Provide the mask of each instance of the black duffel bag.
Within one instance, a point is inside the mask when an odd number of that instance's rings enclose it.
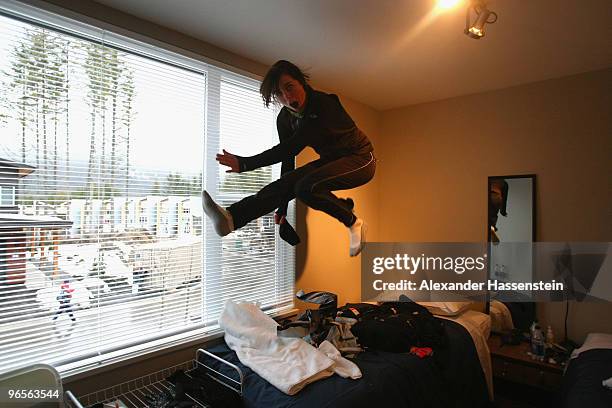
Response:
[[[436,318],[424,307],[413,302],[386,302],[379,306],[369,307],[363,307],[359,314],[357,323],[353,325],[351,331],[357,338],[360,345],[370,349],[392,352],[409,352],[412,347],[429,347],[435,350],[445,348],[447,342],[442,321]]]

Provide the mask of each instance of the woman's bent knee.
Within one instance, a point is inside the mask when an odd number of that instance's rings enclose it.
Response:
[[[312,186],[310,183],[299,182],[295,185],[294,192],[295,192],[295,196],[300,200],[306,203],[307,203],[312,200],[311,199],[313,195]]]

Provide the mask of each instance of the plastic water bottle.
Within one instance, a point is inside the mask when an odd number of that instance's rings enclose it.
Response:
[[[545,354],[545,342],[544,335],[539,325],[536,325],[531,339],[531,351],[533,355],[537,358],[542,359]]]
[[[529,332],[530,334],[530,342],[532,338],[533,339],[536,326],[538,326],[538,321],[539,320],[535,319],[530,326]]]

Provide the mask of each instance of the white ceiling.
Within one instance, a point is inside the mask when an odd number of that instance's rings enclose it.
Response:
[[[120,0],[95,0],[100,3],[202,40],[253,60],[269,65],[279,59],[288,59],[307,69],[316,85],[330,91],[337,92],[381,110],[491,90],[605,68],[612,66],[612,2],[608,0],[489,0],[489,8],[499,15],[498,23],[487,26],[485,39],[473,40],[463,34],[465,22],[465,5],[431,18],[427,17],[435,4],[435,0]]]

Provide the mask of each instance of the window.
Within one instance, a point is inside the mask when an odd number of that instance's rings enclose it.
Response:
[[[20,261],[0,270],[0,372],[33,363],[50,363],[64,373],[78,371],[110,360],[202,336],[213,329],[226,299],[257,301],[269,311],[291,307],[294,288],[294,249],[278,239],[270,214],[221,239],[215,234],[203,215],[200,191],[205,188],[226,205],[253,193],[279,175],[279,165],[239,175],[225,173],[214,159],[221,147],[241,155],[254,154],[276,143],[275,110],[264,108],[258,93],[259,81],[202,62],[19,4],[11,4],[0,17],[0,68],[3,72],[0,111],[0,159],[10,160],[12,170],[21,165],[29,170],[19,173],[20,197],[14,199],[14,189],[2,189],[2,203],[13,202],[19,209],[14,221],[0,224],[0,249],[19,256]],[[63,304],[57,299],[65,299],[66,285],[70,291],[69,302]],[[30,223],[19,223],[28,214]],[[295,208],[289,207],[291,221]],[[0,174],[10,168],[0,166]]]
[[[15,187],[13,186],[0,186],[0,206],[14,206],[15,204]]]

